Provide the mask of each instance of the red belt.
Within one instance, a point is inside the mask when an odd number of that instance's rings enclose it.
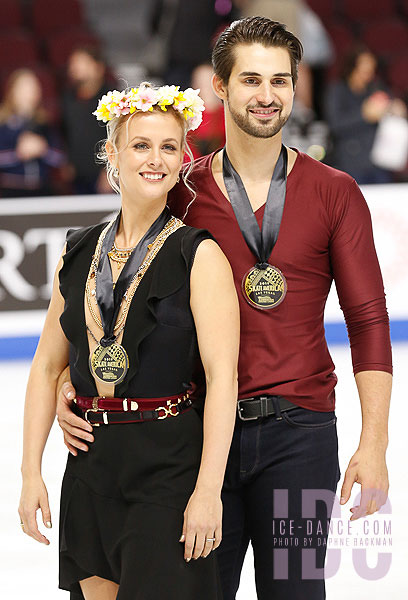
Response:
[[[170,416],[176,416],[191,407],[193,403],[188,392],[183,395],[168,396],[163,398],[116,398],[99,396],[95,397],[87,397],[77,396],[74,400],[75,403],[82,412],[82,416],[89,423],[95,426],[102,424],[126,423],[165,419]]]

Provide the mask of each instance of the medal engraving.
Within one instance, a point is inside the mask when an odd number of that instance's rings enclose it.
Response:
[[[128,355],[123,347],[116,343],[105,347],[99,344],[90,355],[89,362],[90,371],[96,379],[103,383],[118,384],[125,378],[129,365]]]
[[[265,269],[261,269],[254,267],[249,270],[244,277],[242,283],[242,288],[243,294],[248,303],[252,306],[259,309],[271,309],[276,307],[284,300],[287,290],[287,283],[285,278],[281,271],[275,267],[270,265]]]

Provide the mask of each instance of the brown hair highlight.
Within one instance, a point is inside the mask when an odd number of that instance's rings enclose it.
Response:
[[[293,83],[295,87],[298,76],[298,66],[303,54],[303,46],[299,39],[293,34],[286,29],[286,25],[261,16],[251,16],[235,21],[221,33],[216,42],[212,54],[212,62],[215,74],[227,85],[235,62],[234,50],[236,45],[240,44],[244,44],[248,45],[257,43],[267,47],[279,47],[284,48],[288,51],[290,58]]]

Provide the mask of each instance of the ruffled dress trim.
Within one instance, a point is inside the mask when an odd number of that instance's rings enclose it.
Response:
[[[140,346],[144,339],[151,334],[157,325],[156,305],[158,301],[175,293],[184,285],[189,274],[195,250],[203,239],[214,238],[206,231],[184,226],[176,231],[168,238],[145,274],[132,300],[132,307],[127,316],[122,343],[125,347],[132,347],[132,359],[126,379],[115,388],[115,396],[125,396],[130,382],[139,370],[139,354]],[[65,308],[60,318],[61,326],[75,353],[70,360],[75,371],[81,375],[82,394],[97,395],[95,383],[89,371],[88,364],[89,357],[84,308],[84,289],[92,257],[100,234],[106,223],[79,230],[69,230],[67,236],[67,251],[63,258],[63,265],[59,273],[60,290],[65,300]]]

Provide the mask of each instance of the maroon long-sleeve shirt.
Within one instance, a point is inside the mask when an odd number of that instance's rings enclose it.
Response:
[[[239,363],[239,398],[246,398],[265,393],[279,394],[303,407],[320,411],[333,411],[335,400],[334,389],[337,380],[325,338],[323,319],[326,300],[334,278],[349,334],[354,372],[373,370],[392,372],[390,334],[382,278],[373,241],[370,213],[363,196],[354,180],[346,174],[322,164],[297,150],[298,157],[288,177],[285,205],[278,240],[268,261],[284,273],[288,286],[287,296],[280,305],[270,310],[260,310],[248,305],[241,291],[242,277],[256,262],[256,258],[247,247],[230,204],[217,185],[211,171],[212,154],[198,160],[190,178],[198,196],[190,207],[184,222],[198,228],[207,228],[215,237],[231,264],[240,304],[241,316],[241,341]],[[180,183],[173,191],[169,199],[173,214],[182,218],[192,194]],[[263,205],[255,214],[261,227],[264,211]]]

